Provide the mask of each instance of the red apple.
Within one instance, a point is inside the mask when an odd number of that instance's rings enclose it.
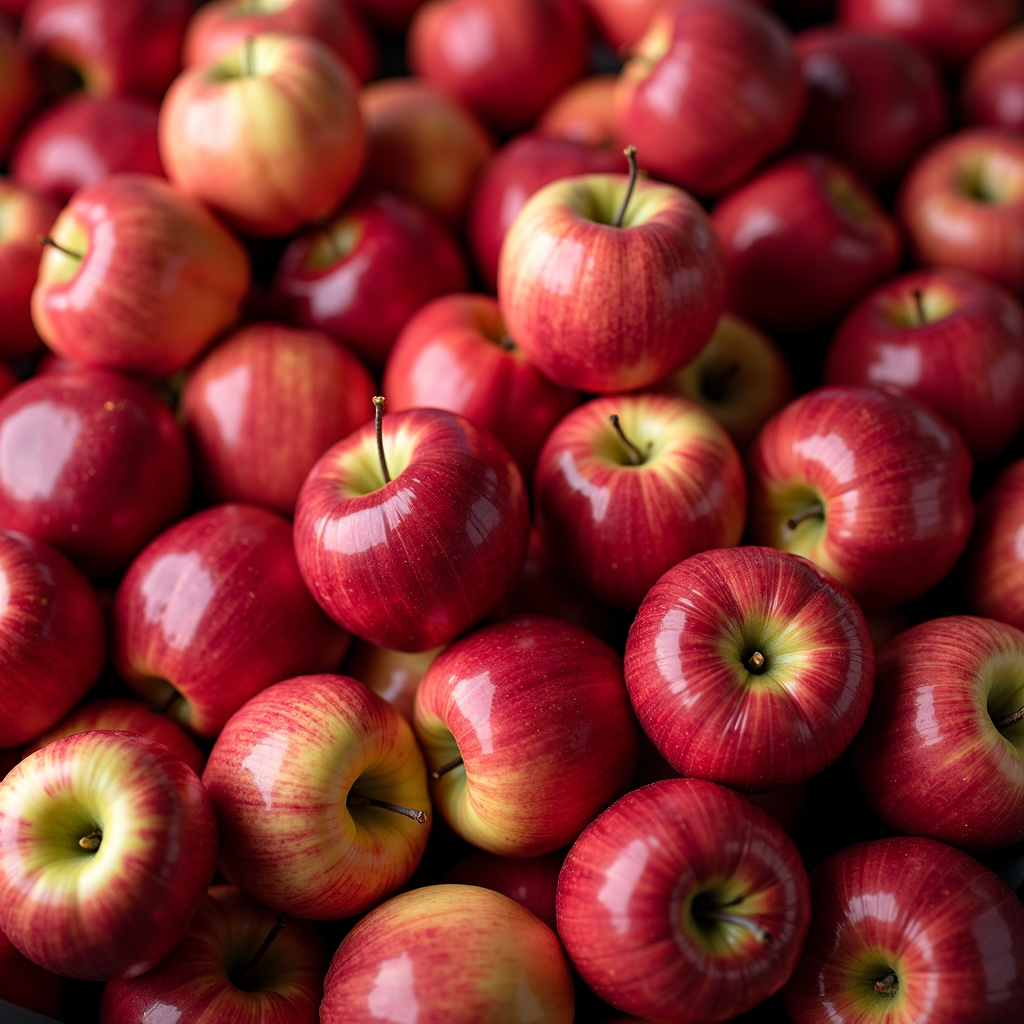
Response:
[[[978,518],[968,562],[967,593],[971,608],[975,613],[1024,629],[1024,461],[1017,461],[1005,470],[982,500],[978,510]]]
[[[29,0],[0,0],[0,11],[12,18],[16,19],[20,19],[28,5]]]
[[[965,71],[960,83],[960,105],[964,121],[973,125],[989,125],[1024,132],[1024,27],[1016,27],[995,38],[978,52]]]
[[[811,916],[808,879],[796,849],[779,824],[739,794],[701,779],[678,779],[655,783],[624,796],[589,826],[570,851],[559,878],[556,908],[559,934],[576,969],[594,992],[620,1010],[669,1024],[706,1024],[728,1020],[758,1004],[783,986],[797,963]]]
[[[444,648],[440,647],[412,654],[376,646],[357,639],[344,665],[345,674],[363,683],[395,708],[407,722],[412,723],[416,692],[423,677],[433,662]]]
[[[115,374],[88,369],[43,375],[24,382],[0,400],[0,529],[20,531],[55,545],[89,576],[99,577],[118,572],[159,531],[182,515],[189,497],[190,473],[186,441],[172,414],[146,386]]]
[[[11,390],[19,383],[18,379],[10,368],[4,363],[0,362],[0,398]]]
[[[33,963],[21,954],[0,930],[0,999],[50,1018],[56,1018],[59,1011],[62,993],[62,978]]]
[[[614,75],[604,74],[587,77],[568,87],[554,98],[540,115],[534,128],[542,136],[576,142],[587,146],[612,148],[616,138],[616,125],[613,108],[616,79]]]
[[[653,19],[664,9],[674,4],[674,0],[583,0],[584,5],[604,37],[618,53],[630,48],[640,41],[647,31]]]
[[[1000,453],[1024,424],[1024,308],[1008,292],[968,272],[948,268],[907,274],[876,289],[850,312],[830,345],[824,380],[834,384],[868,384],[911,397],[935,410],[962,435],[975,459],[986,460]]]
[[[175,754],[158,742],[125,732],[94,731],[63,738],[25,758],[0,784],[0,926],[15,946],[37,964],[67,977],[100,980],[132,978],[152,968],[176,947],[205,896],[217,864],[217,824],[209,795],[194,772]]]
[[[352,0],[355,6],[381,31],[389,33],[396,33],[405,29],[416,10],[425,0]]]
[[[468,288],[468,271],[460,248],[428,211],[398,196],[380,191],[359,199],[327,223],[296,238],[284,252],[276,273],[272,295],[288,320],[328,332],[351,348],[376,370],[382,367],[399,332],[421,306],[438,296]]]
[[[5,157],[14,135],[36,100],[36,83],[31,64],[23,48],[18,41],[15,28],[4,14],[0,12],[0,161]]]
[[[528,480],[543,442],[555,424],[579,402],[579,396],[550,382],[528,360],[524,352],[507,335],[496,300],[484,295],[452,295],[437,299],[414,315],[398,338],[385,368],[383,389],[394,412],[421,407],[441,408],[461,415],[477,425],[488,429],[504,444]]]

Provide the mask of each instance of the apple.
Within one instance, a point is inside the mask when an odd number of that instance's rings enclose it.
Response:
[[[97,980],[132,978],[152,968],[175,948],[203,900],[217,864],[217,825],[210,798],[198,777],[178,756],[156,741],[121,731],[93,731],[65,737],[28,756],[0,782],[0,927],[23,954],[47,969],[67,977]]]
[[[795,400],[767,423],[747,456],[750,497],[749,541],[772,546],[809,558],[832,576],[865,607],[893,607],[926,592],[949,572],[967,543],[975,516],[969,489],[972,466],[967,448],[957,433],[917,402],[872,388],[846,385],[820,388]]]
[[[470,279],[460,247],[428,211],[396,194],[375,192],[358,199],[325,224],[309,230],[288,245],[277,268],[271,295],[288,320],[328,332],[351,348],[374,369],[381,369],[399,332],[418,309],[437,296],[466,290]]]
[[[365,684],[380,697],[392,705],[406,721],[412,724],[416,692],[422,679],[434,661],[444,648],[440,647],[412,654],[380,647],[358,640],[353,645],[344,666],[345,674]]]
[[[40,967],[22,955],[0,930],[0,1000],[10,1003],[47,1017],[56,1018],[60,1008],[63,982],[59,976]]]
[[[656,16],[665,9],[674,5],[674,0],[583,0],[583,5],[587,9],[602,35],[618,54],[632,47],[642,39]]]
[[[528,500],[522,475],[505,449],[489,432],[456,415],[440,410],[410,410],[382,418],[383,398],[377,399],[377,427],[368,424],[331,448],[311,470],[297,501],[294,532],[296,557],[306,585],[331,617],[354,634],[376,645],[412,653],[443,645],[497,611],[511,594],[526,553],[529,528]]]
[[[708,781],[676,778],[652,784],[623,796],[585,830],[568,854],[559,879],[556,908],[559,934],[571,959],[584,981],[601,997],[620,1010],[667,1024],[706,1024],[728,1020],[760,1003],[783,986],[797,963],[812,914],[808,880],[797,850],[779,824],[740,795]]]
[[[24,11],[28,4],[29,0],[0,0],[0,12],[2,12],[10,18],[16,19],[20,19]]]
[[[447,1024],[519,1024],[525,1020],[545,1024],[571,1024],[574,1018],[573,984],[569,968],[556,935],[535,916],[504,895],[474,886],[436,885],[401,894],[371,912],[352,929],[335,954],[327,976],[320,1018],[321,1024],[375,1024],[382,1019],[400,1022],[443,1021]]]
[[[18,379],[10,368],[4,363],[0,362],[0,398],[11,390],[19,383]]]
[[[976,613],[1024,630],[1024,546],[1019,539],[1024,533],[1024,461],[1016,461],[1008,467],[985,495],[978,509],[978,519],[967,564],[966,587],[970,607]]]
[[[457,834],[485,851],[506,856],[535,858],[572,842],[587,824],[626,789],[637,764],[638,731],[623,681],[621,658],[606,644],[578,626],[553,618],[529,615],[516,616],[478,630],[452,645],[434,661],[417,690],[413,725],[432,773],[432,797],[437,808]]]
[[[4,14],[0,12],[0,160],[4,159],[15,134],[36,100],[37,88],[32,66],[23,48],[19,44],[15,27]]]
[[[903,275],[879,287],[852,310],[833,339],[827,358],[824,380],[833,384],[868,384],[911,397],[933,409],[961,434],[975,459],[986,461],[1004,449],[1024,423],[1024,308],[1009,292],[967,271],[940,268]]]
[[[964,123],[971,125],[989,125],[1024,132],[1024,27],[1016,27],[1008,30],[994,39],[978,52],[965,70],[960,83],[959,97]]]
[[[249,285],[249,258],[239,242],[197,201],[182,194],[161,178],[139,174],[115,174],[79,191],[57,218],[41,262],[32,301],[32,319],[41,337],[58,355],[84,364],[136,373],[170,374],[190,363],[216,335],[235,320]]]
[[[20,531],[56,546],[90,577],[103,577],[120,571],[155,534],[183,514],[191,489],[187,443],[172,414],[146,386],[107,371],[84,369],[48,374],[25,381],[0,400],[0,529]]]
[[[215,806],[220,829],[220,866],[225,876],[254,898],[286,914],[312,919],[333,919],[361,915],[408,880],[423,854],[429,832],[430,810],[424,762],[410,727],[392,706],[354,679],[329,674],[288,679],[256,695],[232,716],[215,743],[202,778]]]
[[[895,838],[863,843],[846,848],[819,866],[811,875],[813,913],[810,934],[794,976],[784,990],[785,1008],[794,1024],[815,1024],[828,1020],[862,1021],[867,1024],[914,1024],[927,1020],[970,1021],[974,1024],[1000,1024],[1014,1019],[1024,994],[1024,907],[1005,883],[968,855],[927,838]]]
[[[552,100],[540,115],[534,129],[542,136],[574,142],[593,147],[615,148],[616,130],[613,104],[617,78],[610,74],[588,76],[569,86]]]
[[[898,212],[919,264],[949,266],[974,271],[1008,288],[1020,296],[1024,295],[1024,138],[1003,129],[982,127],[964,130],[941,140],[919,159],[904,178],[898,201]]]
[[[689,361],[708,340],[723,308],[725,287],[723,252],[708,218],[691,196],[674,186],[636,179],[635,150],[629,148],[631,175],[590,175],[553,182],[532,195],[506,234],[500,257],[498,291],[501,310],[509,334],[544,375],[564,387],[600,393],[637,389],[653,384]]]
[[[726,306],[766,326],[789,330],[822,327],[841,316],[848,307],[873,285],[896,272],[900,265],[902,244],[898,228],[865,185],[840,162],[818,153],[788,157],[724,197],[715,208],[714,223],[725,253],[728,281]]]
[[[527,480],[530,476],[543,442],[557,422],[578,404],[579,396],[550,382],[533,365],[506,332],[497,301],[488,296],[463,294],[441,297],[423,308],[409,320],[392,350],[384,372],[383,389],[394,412],[421,407],[443,408],[487,429],[506,447]]]
[[[738,544],[743,534],[747,496],[742,463],[724,428],[699,405],[676,396],[645,394],[598,397],[570,413],[550,433],[538,458],[534,481],[535,518],[540,533],[557,567],[586,593],[617,607],[635,608],[663,573],[695,552]]]
[[[352,0],[353,4],[382,32],[391,33],[400,32],[406,28],[414,13],[425,0]]]

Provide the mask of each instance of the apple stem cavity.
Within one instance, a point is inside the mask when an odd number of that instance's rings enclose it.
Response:
[[[895,973],[890,970],[886,975],[874,983],[873,987],[875,992],[879,994],[891,997],[895,994],[898,988],[898,979]]]
[[[807,520],[813,518],[824,518],[825,511],[824,506],[820,503],[816,503],[798,513],[789,519],[786,524],[789,530],[793,531],[802,523]]]
[[[759,651],[754,651],[746,662],[746,667],[752,674],[761,675],[765,670],[766,664],[766,660],[763,654]]]
[[[505,334],[499,342],[499,346],[506,351],[514,351],[517,347],[515,343],[508,334]]]
[[[431,776],[435,781],[439,780],[444,776],[464,763],[461,754],[441,766],[437,769],[430,772]]]
[[[635,187],[638,171],[636,156],[637,150],[635,146],[630,145],[623,151],[629,163],[629,179],[626,192],[621,205],[612,223],[613,227],[620,229]]]
[[[706,398],[712,401],[720,401],[725,397],[727,386],[740,372],[741,368],[740,363],[734,362],[729,364],[716,374],[710,375],[702,382],[702,390]]]
[[[695,915],[706,920],[730,924],[744,929],[751,933],[761,945],[769,945],[772,941],[771,933],[755,922],[745,917],[710,907],[703,906],[695,909]]]
[[[249,979],[261,962],[274,941],[283,928],[289,923],[290,919],[287,914],[281,913],[259,948],[250,960],[239,980],[236,987],[244,988]]]
[[[67,248],[54,240],[51,236],[45,235],[39,235],[36,240],[39,245],[43,247],[49,246],[72,258],[79,260],[83,259],[83,255]]]
[[[79,847],[89,852],[96,852],[100,847],[102,840],[102,830],[95,830],[89,834],[80,838],[78,842]]]
[[[1017,711],[1004,717],[995,723],[998,731],[1024,721],[1024,706]]]
[[[424,825],[428,819],[427,812],[410,809],[399,805],[354,793],[349,793],[346,804],[351,807],[369,806],[387,810],[404,816]]]
[[[385,483],[390,483],[392,479],[387,464],[383,444],[383,434],[382,429],[384,409],[386,400],[384,396],[376,396],[372,399],[375,410],[376,442],[380,465]]]
[[[633,466],[641,466],[645,461],[645,456],[628,438],[623,431],[618,414],[610,414],[609,419],[625,449]]]

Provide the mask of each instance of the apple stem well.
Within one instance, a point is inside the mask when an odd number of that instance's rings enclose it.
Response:
[[[43,247],[49,246],[59,251],[68,256],[79,260],[83,259],[82,254],[70,250],[54,240],[51,236],[46,236],[40,235],[36,240],[39,245]]]
[[[1006,716],[995,723],[997,730],[1000,730],[1024,721],[1024,707],[1015,712]]]
[[[701,384],[701,389],[705,397],[711,401],[720,401],[725,398],[729,383],[739,374],[741,367],[739,363],[735,362],[729,364],[720,371],[716,373],[706,375]]]
[[[612,223],[613,227],[620,229],[635,187],[638,171],[638,167],[636,158],[637,150],[635,146],[630,145],[623,151],[629,163],[629,179],[625,195],[621,205]]]
[[[78,842],[79,847],[86,851],[93,852],[98,850],[102,841],[102,830],[95,830],[89,834],[80,838]]]
[[[756,922],[748,918],[730,913],[711,903],[707,898],[698,897],[694,900],[693,909],[694,918],[703,923],[712,922],[729,924],[743,929],[751,933],[761,945],[769,945],[772,941],[772,934]]]
[[[629,457],[631,465],[636,466],[642,465],[645,461],[645,455],[631,442],[622,429],[619,416],[613,413],[608,417],[611,423],[624,447]]]
[[[431,777],[436,781],[440,779],[464,763],[461,755],[459,755],[444,764],[437,769],[431,771]]]
[[[346,804],[351,807],[369,806],[387,810],[404,816],[424,825],[428,819],[427,812],[410,809],[399,805],[354,793],[349,793]]]
[[[281,931],[291,920],[287,914],[281,913],[275,924],[268,933],[260,946],[249,962],[238,981],[236,987],[243,989]]]
[[[898,979],[895,973],[890,970],[880,979],[874,983],[873,988],[876,993],[887,996],[894,996],[898,988]]]
[[[380,465],[385,483],[390,483],[392,479],[388,469],[383,444],[383,417],[386,400],[384,396],[376,396],[372,399],[375,410],[376,443]]]
[[[809,519],[814,518],[824,518],[825,511],[824,506],[820,503],[815,503],[792,517],[788,520],[786,525],[791,531],[796,529],[800,524]]]

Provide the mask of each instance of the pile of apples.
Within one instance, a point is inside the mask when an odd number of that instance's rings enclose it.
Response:
[[[529,0],[0,0],[0,999],[72,1024],[715,1024],[1021,1024],[1024,990],[1024,29],[1011,0]]]

